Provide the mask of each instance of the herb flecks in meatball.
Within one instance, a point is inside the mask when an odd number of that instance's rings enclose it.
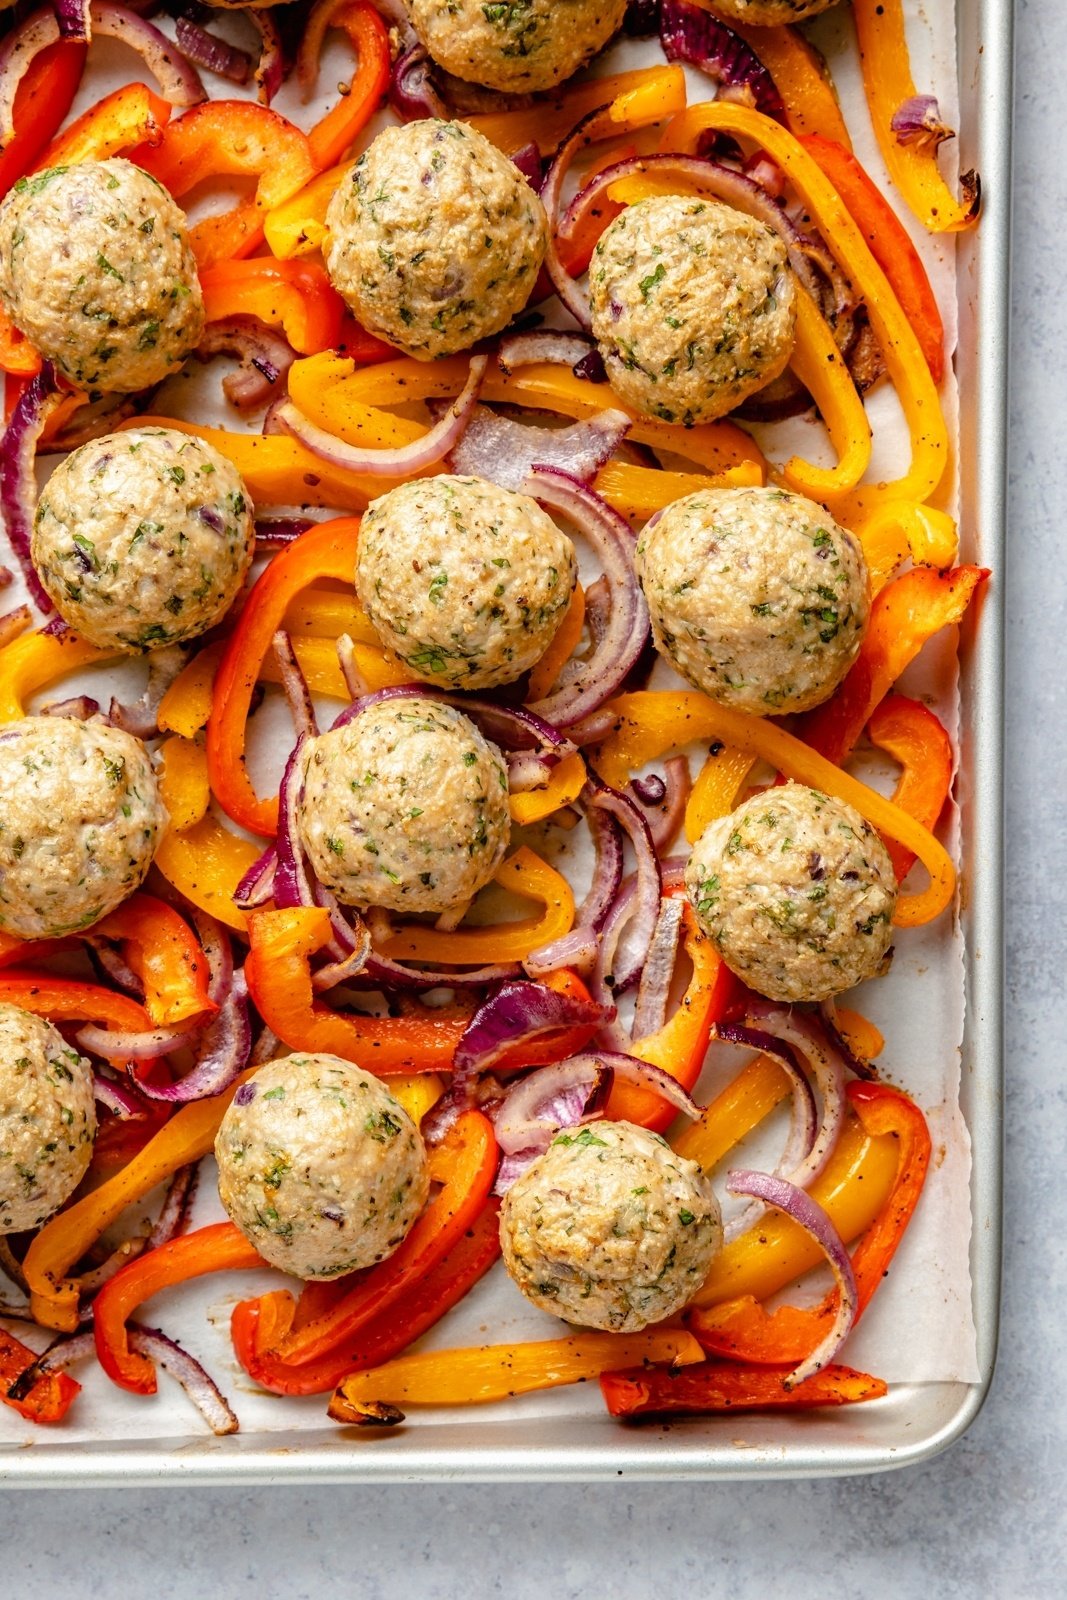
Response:
[[[69,1197],[83,1177],[91,1157],[96,1128],[93,1075],[89,1065],[49,1022],[8,1003],[0,1003],[0,1235],[40,1227]]]
[[[430,55],[453,76],[510,94],[550,89],[571,76],[605,45],[622,24],[627,0],[489,0],[411,0],[412,23]]]

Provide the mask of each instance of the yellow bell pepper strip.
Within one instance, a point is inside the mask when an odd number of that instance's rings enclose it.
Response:
[[[584,83],[564,86],[555,96],[540,98],[528,109],[473,115],[464,119],[509,155],[535,142],[543,156],[550,156],[583,118],[596,109],[623,102],[615,119],[624,127],[628,109],[637,114],[633,120],[645,122],[662,120],[679,112],[686,104],[685,78],[681,67],[674,65],[647,68],[600,77]]]
[[[872,606],[868,628],[855,663],[831,699],[799,719],[796,727],[803,740],[831,762],[840,763],[848,756],[873,712],[926,642],[943,628],[959,622],[989,570],[965,565],[943,574],[924,568],[911,569],[882,590]]]
[[[834,1023],[837,1029],[855,1056],[867,1062],[875,1060],[883,1051],[885,1044],[884,1036],[876,1026],[855,1010],[837,1005],[835,1009]]]
[[[390,1076],[389,1091],[408,1113],[417,1126],[421,1124],[422,1119],[441,1097],[444,1091],[444,1082],[438,1074],[430,1072],[419,1072],[410,1074],[396,1074]]]
[[[741,1070],[704,1110],[698,1120],[685,1127],[671,1142],[679,1156],[696,1162],[709,1172],[790,1093],[790,1081],[780,1064],[771,1056],[758,1056]]]
[[[143,84],[129,84],[111,93],[84,113],[43,151],[37,162],[37,170],[103,160],[159,145],[172,114],[172,106]]]
[[[574,751],[553,768],[548,782],[545,786],[531,790],[514,793],[509,796],[509,809],[512,822],[520,826],[528,826],[545,819],[577,799],[587,780],[585,765],[580,754]]]
[[[770,73],[784,105],[787,125],[795,136],[820,135],[838,142],[847,150],[851,150],[850,136],[833,87],[821,56],[800,31],[790,26],[750,27],[731,18],[729,25],[753,50]],[[695,1],[706,9],[712,8],[703,0]]]
[[[190,902],[239,934],[246,935],[247,919],[234,905],[233,897],[242,879],[259,857],[261,851],[248,840],[229,831],[209,812],[201,821],[184,830],[170,828],[157,848],[154,865],[169,883]]]
[[[206,268],[218,261],[251,255],[262,241],[263,220],[268,212],[292,196],[315,175],[317,168],[307,136],[278,112],[256,103],[232,100],[197,104],[169,124],[155,149],[145,145],[133,153],[136,161],[180,200],[205,180],[236,176],[251,176],[257,178],[256,194],[225,213],[207,217],[191,229],[190,240],[200,268]]]
[[[921,346],[935,384],[940,384],[944,370],[944,330],[940,312],[923,262],[895,211],[855,157],[835,139],[814,135],[801,141],[837,190],[864,235],[874,257],[888,278]]]
[[[235,315],[251,315],[267,325],[281,328],[290,344],[299,354],[311,354],[335,347],[340,338],[345,304],[330,282],[322,264],[314,262],[281,262],[268,258],[250,260],[217,262],[200,273],[207,322],[223,321]]]
[[[586,607],[584,588],[580,582],[576,582],[567,611],[543,655],[531,670],[527,682],[526,699],[532,704],[548,696],[564,666],[578,648],[585,623]]]
[[[756,1224],[725,1247],[712,1263],[707,1279],[689,1304],[699,1307],[710,1306],[748,1294],[763,1301],[824,1260],[818,1246],[792,1219],[773,1212],[762,1216]],[[855,1116],[849,1116],[826,1168],[809,1187],[809,1195],[821,1205],[846,1244],[865,1231],[884,1208],[895,1181],[898,1162],[898,1139],[892,1134],[869,1134]]]
[[[278,796],[263,800],[256,796],[245,766],[246,726],[254,689],[274,637],[295,594],[323,577],[352,582],[359,522],[354,519],[337,519],[309,528],[298,540],[275,556],[255,584],[225,650],[216,675],[212,711],[207,724],[207,757],[212,791],[229,817],[250,831],[272,838],[277,829]]]
[[[0,1327],[0,1400],[28,1420],[40,1424],[53,1424],[62,1421],[82,1387],[65,1372],[40,1372],[36,1371],[37,1353]]]
[[[473,1011],[473,1004],[463,999],[448,1008],[423,1009],[396,1017],[337,1013],[314,995],[309,959],[329,942],[331,931],[328,913],[320,908],[256,911],[248,918],[251,946],[244,970],[249,992],[266,1025],[292,1049],[337,1055],[378,1075],[451,1068],[454,1052]]]
[[[919,926],[939,915],[953,899],[956,872],[946,851],[930,832],[893,803],[841,769],[814,748],[769,719],[757,718],[714,703],[696,692],[644,691],[607,702],[619,719],[609,738],[597,748],[594,763],[602,778],[614,787],[624,787],[631,775],[671,749],[683,747],[695,739],[721,740],[769,763],[789,779],[815,788],[855,807],[879,832],[913,850],[931,877],[927,889],[898,899],[894,920],[896,926]]]
[[[870,578],[872,596],[878,595],[900,565],[910,556],[916,566],[929,566],[941,571],[951,566],[956,558],[958,543],[956,523],[948,514],[931,507],[910,502],[892,502],[882,506],[856,523],[853,529],[862,547]]]
[[[893,802],[931,831],[936,825],[951,790],[954,761],[951,741],[941,722],[925,705],[900,695],[891,695],[877,708],[868,725],[868,735],[872,743],[889,754],[900,763],[902,769],[893,796]],[[903,882],[914,863],[914,854],[890,839],[887,844],[898,882]]]
[[[922,1193],[931,1153],[930,1133],[921,1110],[904,1095],[884,1084],[851,1082],[847,1088],[848,1099],[867,1134],[894,1136],[898,1152],[895,1177],[885,1205],[860,1241],[851,1259],[857,1287],[857,1322],[886,1274]],[[839,1292],[835,1286],[818,1305],[803,1307],[787,1305],[769,1314],[755,1297],[746,1296],[691,1313],[686,1322],[709,1353],[740,1361],[764,1364],[788,1364],[804,1360],[815,1349],[836,1315]]]
[[[122,1268],[102,1289],[93,1302],[93,1326],[97,1356],[108,1377],[122,1389],[149,1396],[157,1391],[156,1369],[150,1358],[130,1348],[127,1323],[140,1306],[157,1293],[205,1274],[233,1270],[250,1270],[267,1265],[242,1233],[229,1221],[210,1225],[178,1237],[146,1253]]]
[[[306,634],[336,641],[343,633],[357,643],[373,646],[379,644],[379,638],[360,604],[350,583],[345,589],[311,588],[300,593],[288,607],[283,620],[283,629],[294,639]]]
[[[272,253],[278,260],[287,260],[309,254],[321,248],[327,234],[326,215],[332,198],[351,170],[351,163],[343,163],[319,174],[289,199],[271,210],[264,219],[264,236]]]
[[[866,98],[879,147],[894,184],[909,208],[924,226],[934,232],[958,232],[974,226],[980,209],[980,182],[976,172],[965,172],[961,178],[961,200],[956,199],[942,177],[937,160],[938,137],[902,141],[891,127],[895,114],[918,94],[912,76],[901,0],[853,0],[853,19],[857,32]]]
[[[333,432],[337,413],[324,405],[322,396],[357,371],[357,364],[353,359],[329,350],[320,354],[316,359],[295,362],[290,370],[288,392],[291,403],[308,418]],[[367,443],[378,447],[397,448],[412,443],[425,433],[425,426],[409,418],[383,411],[378,404],[359,404],[346,399],[343,415],[344,438],[353,443]]]
[[[750,753],[716,742],[712,746],[690,794],[685,813],[685,837],[690,844],[694,844],[711,822],[729,814],[738,802],[738,795],[756,761]]]
[[[182,1106],[132,1159],[106,1182],[53,1217],[35,1237],[22,1266],[30,1288],[32,1313],[40,1325],[72,1333],[79,1322],[79,1283],[65,1275],[127,1207],[138,1202],[181,1167],[194,1163],[210,1152],[223,1117],[238,1086],[253,1074],[254,1068],[244,1071],[223,1094]]]
[[[158,773],[161,797],[170,818],[170,827],[181,832],[193,827],[203,819],[210,806],[210,788],[203,749],[190,739],[175,735],[164,742],[158,753],[159,760]]]
[[[532,850],[523,845],[502,863],[492,879],[497,885],[520,897],[540,902],[544,909],[539,916],[482,927],[464,927],[448,932],[421,925],[398,926],[382,946],[382,954],[391,959],[479,966],[524,959],[530,952],[570,931],[573,925],[575,910],[573,893],[567,880]]]
[[[895,482],[861,487],[834,498],[828,509],[862,516],[887,499],[927,501],[939,486],[949,459],[949,439],[937,392],[918,340],[892,288],[841,198],[808,151],[785,129],[771,119],[733,102],[719,100],[691,108],[671,123],[664,135],[665,148],[687,151],[694,149],[704,131],[713,130],[754,141],[778,164],[802,201],[858,296],[862,298],[907,421],[913,455],[906,475]]]
[[[857,487],[870,464],[872,434],[862,400],[830,328],[811,296],[798,282],[796,340],[790,362],[793,372],[812,396],[839,459],[835,468],[819,468],[796,455],[784,464],[781,475],[789,488],[818,501],[825,501]]]
[[[359,1422],[359,1406],[375,1402],[398,1406],[472,1404],[485,1403],[599,1378],[601,1374],[617,1367],[666,1362],[679,1367],[703,1361],[703,1352],[697,1340],[683,1329],[669,1327],[631,1335],[588,1331],[550,1340],[419,1352],[351,1375],[341,1381],[327,1411],[336,1422]]]
[[[333,4],[314,6],[307,25],[313,36],[303,43],[316,60],[327,30],[332,27],[345,32],[357,56],[357,71],[347,86],[341,86],[341,100],[312,127],[307,138],[317,170],[333,167],[350,148],[377,108],[389,84],[391,61],[389,34],[384,21],[376,9],[362,0],[334,0]]]
[[[763,485],[764,473],[758,461],[745,461],[711,475],[690,474],[611,461],[601,468],[593,482],[594,490],[622,515],[635,524],[642,523],[654,513],[686,495],[710,488],[758,487]]]
[[[257,1333],[257,1348],[264,1353],[272,1352],[283,1364],[298,1367],[315,1362],[351,1339],[395,1303],[450,1252],[476,1220],[487,1201],[497,1166],[497,1148],[491,1124],[479,1111],[466,1111],[428,1155],[430,1180],[441,1185],[396,1252],[368,1272],[352,1275],[348,1291],[320,1316],[298,1328],[293,1325],[296,1303],[287,1291],[260,1298],[261,1310],[268,1301],[270,1317],[262,1318]]]
[[[214,681],[225,645],[224,640],[218,640],[202,649],[193,656],[164,693],[157,715],[157,723],[161,731],[173,733],[191,742],[205,726],[211,710]]]
[[[702,1069],[712,1026],[724,1015],[736,993],[737,983],[708,938],[701,932],[688,902],[684,907],[684,949],[693,967],[689,983],[672,1017],[655,1033],[636,1040],[628,1046],[629,1053],[665,1071],[689,1091],[694,1087]],[[627,1121],[661,1133],[677,1115],[661,1098],[625,1081],[614,1081],[605,1113],[610,1119]]]
[[[677,1373],[640,1367],[601,1374],[600,1386],[609,1414],[617,1418],[655,1417],[670,1414],[704,1415],[739,1411],[804,1410],[858,1403],[884,1397],[889,1392],[884,1380],[840,1364],[829,1364],[792,1390],[785,1388],[791,1367],[742,1366],[729,1362],[710,1362],[686,1367]]]
[[[199,941],[180,913],[151,894],[139,892],[93,926],[93,934],[121,942],[126,961],[144,986],[144,1007],[154,1027],[175,1027],[198,1016],[206,1017],[219,1009],[208,993],[209,964]]]
[[[294,363],[289,376],[291,390],[306,396],[302,409],[313,423],[338,437],[353,442],[368,442],[361,429],[367,422],[367,411],[383,407],[431,398],[452,398],[460,393],[468,377],[469,363],[466,357],[448,357],[428,364],[401,357],[360,369],[329,354]],[[568,368],[549,363],[533,363],[506,373],[491,366],[481,387],[481,399],[553,411],[578,418],[595,416],[604,409],[604,387],[576,377]],[[717,422],[688,428],[629,413],[632,418],[629,439],[694,460],[713,473],[749,460],[763,467],[764,459],[751,437],[733,423]],[[380,479],[371,494],[381,493]],[[619,409],[629,409],[616,400]]]
[[[32,695],[66,675],[90,665],[105,665],[117,659],[115,654],[92,646],[69,630],[57,635],[41,630],[20,637],[0,650],[0,723],[14,722],[27,715],[27,702]]]
[[[348,702],[351,696],[338,661],[336,640],[311,637],[293,641],[294,650],[302,672],[312,692]],[[403,686],[412,682],[412,674],[410,669],[388,657],[380,646],[370,647],[356,643],[353,647],[354,661],[370,693],[382,688]],[[274,654],[266,657],[259,675],[260,682],[281,683],[281,675]]]

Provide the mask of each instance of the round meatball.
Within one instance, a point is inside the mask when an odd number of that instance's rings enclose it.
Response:
[[[769,27],[798,22],[822,13],[837,4],[839,0],[716,0],[716,11],[726,20],[758,27],[764,26]]]
[[[609,225],[596,246],[589,277],[592,325],[613,388],[624,402],[643,414],[686,426],[719,418],[784,371],[792,352],[795,328],[795,284],[782,239],[763,223],[718,202],[670,196],[646,199],[627,208]]]
[[[501,1209],[500,1232],[506,1269],[527,1300],[571,1323],[618,1332],[635,1332],[680,1310],[701,1285],[722,1242],[720,1210],[708,1177],[696,1163],[677,1156],[660,1136],[628,1123],[598,1122],[562,1133],[508,1190]]]
[[[0,1235],[38,1227],[66,1201],[82,1179],[91,1159],[96,1122],[92,1068],[47,1020],[0,1001]]]
[[[572,75],[606,44],[622,25],[627,0],[510,0],[488,5],[481,0],[410,0],[411,21],[431,57],[456,77],[500,91],[518,93],[550,89]]]
[[[32,559],[42,582],[64,619],[91,644],[133,654],[195,637],[220,621],[240,591],[254,555],[254,512],[237,469],[210,444],[175,430],[143,429],[109,435],[81,447],[60,463],[38,501],[31,546]]]
[[[382,130],[330,201],[326,263],[334,284],[362,324],[415,358],[427,360],[466,349],[477,341],[502,329],[526,303],[541,266],[547,241],[547,223],[541,201],[511,160],[475,130],[460,122],[424,120]]]
[[[356,565],[356,584],[360,600],[383,644],[418,677],[447,688],[482,688],[514,681],[544,654],[569,604],[578,574],[574,545],[532,498],[470,477],[441,476],[402,484],[372,503],[362,521]]]
[[[382,1082],[364,1069],[329,1054],[296,1054],[269,1063],[239,1087],[223,1119],[215,1143],[220,1198],[230,1218],[269,1263],[302,1279],[328,1279],[372,1266],[395,1252],[424,1206],[429,1188],[426,1153],[418,1127]]]
[[[436,700],[404,696],[372,704],[345,725],[309,741],[304,759],[304,782],[298,808],[298,830],[318,878],[346,904],[381,906],[399,912],[442,912],[462,905],[489,881],[506,852],[510,830],[507,771],[501,754],[460,711]]]
[[[694,846],[685,872],[686,886],[700,924],[714,942],[727,966],[758,993],[783,1002],[815,1002],[829,998],[878,973],[889,951],[897,888],[891,860],[878,834],[853,807],[805,786],[791,783],[754,796],[730,814],[711,823]]]
[[[199,340],[204,327],[204,304],[184,214],[157,181],[124,159],[112,159],[49,169],[20,179],[0,205],[0,300],[15,326],[80,389],[131,393],[152,386],[177,369]]]
[[[145,877],[168,820],[149,754],[138,738],[106,725],[45,716],[25,718],[0,730],[0,929],[24,939],[54,938],[90,926],[133,894]]]
[[[720,703],[758,715],[804,711],[828,698],[856,659],[869,618],[869,580],[859,542],[815,502],[770,487],[700,491],[675,502],[640,534],[636,552],[637,568],[651,614],[655,645],[683,677]]]

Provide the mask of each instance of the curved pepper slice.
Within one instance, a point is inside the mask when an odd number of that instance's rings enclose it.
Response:
[[[542,916],[481,927],[461,927],[450,933],[418,924],[398,928],[383,944],[382,953],[392,959],[479,966],[523,959],[532,951],[571,930],[575,911],[573,891],[565,878],[528,847],[522,846],[501,864],[492,880],[515,895],[541,902],[544,908]]]
[[[870,577],[872,596],[877,596],[909,555],[916,566],[929,566],[943,572],[954,564],[958,549],[957,523],[948,514],[926,505],[898,501],[886,503],[854,524],[854,531],[861,544]]]
[[[870,720],[867,733],[872,743],[889,754],[900,763],[902,770],[893,795],[893,802],[911,815],[924,826],[932,830],[938,821],[951,789],[954,761],[951,740],[937,717],[924,704],[893,694],[882,702]],[[890,839],[887,846],[898,882],[903,882],[915,861],[915,854]]]
[[[32,58],[16,91],[13,108],[14,133],[0,152],[0,197],[6,194],[13,184],[29,171],[69,112],[83,74],[87,51],[85,43],[72,40],[59,40]]]
[[[14,325],[5,311],[0,307],[0,370],[14,378],[31,379],[41,371],[42,359],[33,345]]]
[[[512,822],[525,827],[545,819],[577,799],[587,780],[586,768],[579,752],[571,752],[552,771],[548,783],[542,787],[510,794],[509,807]]]
[[[127,961],[145,986],[144,1006],[155,1027],[172,1027],[196,1016],[215,1012],[218,1008],[208,995],[208,962],[193,931],[177,911],[152,895],[140,892],[93,926],[92,932],[122,942]]]
[[[784,1387],[791,1368],[744,1367],[728,1362],[707,1362],[674,1372],[644,1368],[604,1373],[599,1383],[610,1416],[630,1418],[678,1413],[697,1415],[739,1411],[802,1410],[858,1403],[883,1397],[889,1391],[884,1380],[839,1364],[829,1364],[792,1391]]]
[[[172,105],[142,84],[129,84],[111,93],[84,113],[43,151],[37,164],[39,169],[103,160],[135,150],[139,153],[158,145],[172,114]]]
[[[892,129],[892,118],[917,93],[911,71],[904,17],[900,0],[853,0],[853,17],[857,33],[866,95],[877,142],[893,182],[916,217],[932,232],[956,232],[974,226],[980,208],[980,185],[976,172],[965,172],[961,179],[962,200],[956,201],[938,169],[936,136],[903,141]]]
[[[352,583],[359,523],[354,519],[336,519],[310,528],[296,542],[278,554],[255,583],[221,660],[215,682],[212,712],[207,725],[207,756],[212,789],[221,806],[233,820],[250,831],[272,838],[277,830],[278,797],[260,800],[255,794],[245,766],[246,725],[254,689],[274,637],[294,596],[318,579],[329,577]]]
[[[680,111],[686,104],[685,72],[677,65],[660,65],[606,76],[583,83],[564,85],[554,98],[540,99],[529,109],[473,115],[464,119],[509,155],[535,142],[543,156],[551,156],[580,120],[593,111],[614,104],[620,96],[637,97],[642,108],[641,120],[656,121]]]
[[[244,970],[249,991],[264,1021],[291,1049],[335,1054],[376,1074],[451,1068],[454,1052],[473,1009],[469,1003],[438,1009],[421,1008],[418,1012],[391,1018],[334,1012],[314,995],[309,959],[330,940],[330,915],[319,907],[254,912],[249,919],[251,946]]]
[[[182,1106],[129,1162],[99,1187],[54,1216],[35,1237],[22,1265],[31,1293],[31,1311],[39,1324],[66,1332],[76,1331],[79,1315],[79,1281],[64,1276],[129,1205],[136,1203],[181,1167],[197,1162],[210,1152],[223,1117],[238,1087],[257,1069],[246,1069],[223,1094]]]
[[[757,1056],[705,1107],[700,1118],[687,1126],[672,1141],[672,1146],[679,1155],[696,1162],[709,1172],[790,1093],[790,1081],[780,1065],[772,1056]]]
[[[139,1032],[151,1029],[153,1023],[144,1007],[125,995],[90,982],[57,976],[52,973],[8,966],[0,974],[0,1000],[51,1020],[106,1023],[118,1030]]]
[[[609,461],[598,472],[592,486],[612,507],[634,523],[643,522],[654,513],[686,495],[710,488],[758,487],[763,485],[765,475],[758,461],[745,461],[709,475],[674,472],[659,468],[650,468],[623,462]]]
[[[821,135],[838,142],[847,150],[851,150],[851,139],[834,90],[821,57],[798,29],[789,26],[751,27],[730,19],[730,29],[747,42],[770,73],[784,104],[787,126],[796,136]]]
[[[95,648],[69,630],[57,636],[41,631],[22,636],[0,650],[0,724],[15,721],[27,715],[26,702],[31,695],[69,673],[90,665],[104,665],[116,659],[115,654]]]
[[[132,1261],[115,1275],[96,1296],[93,1307],[93,1326],[98,1360],[110,1379],[119,1386],[134,1393],[153,1394],[157,1389],[155,1366],[149,1358],[129,1348],[127,1323],[139,1306],[158,1292],[203,1275],[220,1271],[250,1269],[267,1265],[240,1231],[230,1221],[211,1225],[174,1239]]]
[[[205,757],[202,748],[192,739],[174,735],[163,743],[158,752],[159,762],[158,771],[160,794],[169,817],[171,829],[183,832],[199,823],[207,813],[210,805],[210,788]]]
[[[755,759],[749,752],[731,747],[716,740],[711,747],[689,797],[685,815],[685,837],[690,844],[695,843],[711,822],[729,814],[735,807],[740,790],[755,763]]]
[[[309,1394],[330,1392],[348,1373],[381,1364],[399,1354],[437,1322],[471,1290],[500,1257],[499,1202],[491,1195],[457,1244],[382,1313],[357,1332],[350,1343],[344,1343],[315,1361],[293,1366],[263,1353],[259,1337],[260,1303],[254,1300],[240,1303],[232,1313],[231,1332],[236,1356],[247,1372],[266,1389],[279,1394]]]
[[[217,261],[200,273],[207,321],[211,323],[239,315],[251,315],[267,325],[281,328],[292,347],[301,354],[311,354],[335,347],[340,339],[345,306],[320,263],[259,258],[252,260]]]
[[[927,641],[943,628],[960,622],[981,583],[989,576],[988,569],[965,565],[943,574],[924,568],[912,569],[886,586],[875,599],[860,652],[842,683],[827,702],[801,717],[797,725],[801,739],[830,761],[838,764],[847,757],[878,705]]]
[[[922,1192],[931,1154],[931,1142],[925,1116],[911,1099],[882,1083],[853,1081],[846,1087],[849,1100],[868,1135],[893,1135],[897,1145],[897,1167],[894,1181],[884,1206],[860,1240],[851,1258],[858,1291],[857,1321],[885,1277]],[[839,1291],[834,1287],[815,1307],[784,1306],[769,1314],[752,1295],[690,1313],[687,1323],[707,1351],[740,1361],[764,1364],[788,1364],[804,1360],[818,1345],[837,1313]]]
[[[242,879],[259,857],[260,851],[246,839],[221,826],[210,812],[188,829],[171,828],[160,843],[154,861],[155,867],[186,899],[236,932],[246,934],[247,918],[234,904],[233,896]]]
[[[40,1424],[53,1424],[62,1421],[82,1387],[65,1372],[35,1372],[37,1354],[4,1329],[0,1327],[0,1400],[28,1420]]]
[[[316,55],[329,28],[338,28],[346,34],[356,53],[358,70],[347,87],[342,89],[340,101],[314,125],[307,137],[317,170],[329,168],[342,159],[376,110],[388,86],[391,66],[389,35],[385,23],[377,10],[362,0],[334,0],[334,4],[320,5],[313,8],[308,24],[311,36],[305,40],[305,48],[312,48]]]
[[[270,1352],[289,1366],[301,1366],[316,1361],[351,1340],[434,1268],[456,1245],[475,1220],[486,1202],[496,1169],[497,1149],[491,1124],[480,1112],[470,1111],[462,1115],[439,1144],[429,1151],[430,1178],[442,1185],[395,1252],[371,1271],[356,1275],[353,1286],[328,1312],[299,1329],[291,1328],[296,1303],[288,1290],[260,1299],[260,1309],[270,1302],[269,1327],[261,1320],[257,1349]]]

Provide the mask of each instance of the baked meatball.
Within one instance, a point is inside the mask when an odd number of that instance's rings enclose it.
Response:
[[[82,1179],[90,1161],[97,1126],[92,1068],[47,1020],[0,1001],[0,1235],[38,1227],[66,1201]]]
[[[627,0],[497,0],[497,4],[476,0],[409,0],[413,25],[430,55],[453,76],[505,92],[520,93],[550,89],[571,76],[610,40],[622,24]]]

